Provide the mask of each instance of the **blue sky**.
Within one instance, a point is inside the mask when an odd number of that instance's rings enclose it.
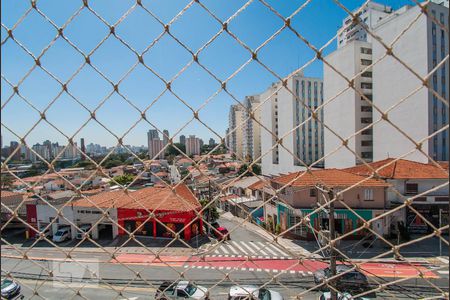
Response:
[[[315,46],[320,47],[333,38],[346,13],[331,0],[313,0],[292,19],[292,26]],[[231,21],[228,28],[244,43],[254,50],[283,25],[282,21],[260,2],[255,0],[244,11]],[[313,57],[314,53],[289,30],[285,30],[260,51],[258,58],[282,77],[303,65]],[[223,81],[251,57],[249,53],[226,33],[222,33],[212,44],[201,52],[198,60]],[[195,2],[170,28],[171,33],[195,52],[220,30],[221,25]],[[137,61],[136,55],[111,35],[91,56],[92,64],[114,83],[121,79]],[[116,28],[116,34],[140,54],[163,31],[163,27],[138,5]],[[194,63],[173,82],[172,90],[195,110],[220,88],[219,83],[200,67]],[[191,55],[169,36],[165,35],[143,56],[144,62],[163,78],[169,80],[191,60]],[[142,65],[138,65],[119,85],[119,91],[140,110],[146,109],[165,88],[162,81]],[[65,29],[64,35],[83,52],[88,53],[108,35],[109,29],[91,12],[84,8]],[[112,85],[87,65],[68,83],[68,91],[91,111],[113,91]],[[147,111],[147,119],[161,130],[168,129],[172,135],[191,119],[193,112],[167,91]],[[33,9],[14,31],[14,37],[36,56],[52,41],[58,32]],[[89,113],[78,103],[64,92],[45,113],[48,120],[68,136],[72,136],[89,118]],[[97,119],[118,136],[122,135],[140,119],[140,113],[115,92],[96,113]],[[83,62],[85,58],[59,37],[41,59],[42,65],[63,82],[67,81]],[[61,85],[37,67],[19,86],[20,93],[39,110],[45,109],[61,90]],[[242,100],[244,96],[262,92],[277,79],[255,62],[248,65],[228,83],[227,88],[237,99]],[[39,114],[18,96],[14,96],[2,110],[2,122],[22,137],[39,119]],[[15,86],[33,64],[33,59],[11,40],[2,45],[1,74]],[[208,103],[199,113],[200,118],[222,137],[227,127],[229,106],[235,103],[233,99],[222,91]],[[58,26],[62,26],[82,5],[82,0],[42,0],[37,2],[38,8]],[[108,23],[115,24],[136,1],[124,0],[89,0],[90,7]],[[168,22],[190,2],[183,0],[142,0],[143,5],[157,16],[164,24]],[[91,120],[74,138],[109,146],[116,144],[117,140],[101,126]],[[30,1],[6,0],[1,2],[2,23],[10,29],[30,6]],[[226,20],[247,2],[240,0],[203,0],[203,4],[221,20]],[[67,139],[50,126],[42,122],[25,138],[30,145],[49,139],[66,145]],[[142,120],[124,139],[125,144],[146,145],[146,132],[153,127]],[[206,141],[211,137],[218,139],[214,133],[195,120],[182,130],[180,134],[195,134]],[[306,1],[295,1],[265,0],[284,16],[288,16]],[[305,75],[322,77],[322,63],[316,62],[305,69]],[[2,106],[13,92],[2,77],[1,84],[1,98]],[[3,145],[18,139],[2,126]],[[341,2],[352,11],[365,1],[347,0]],[[411,2],[405,0],[385,1],[381,2],[396,8]],[[335,49],[334,41],[324,52],[329,53]],[[2,26],[1,33],[2,42],[6,37],[7,31]]]

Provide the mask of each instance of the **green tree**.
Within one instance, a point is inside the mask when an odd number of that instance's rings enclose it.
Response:
[[[219,213],[215,205],[214,204],[210,204],[203,212],[203,216],[204,215],[206,221],[211,224],[212,223],[216,221],[219,217]],[[203,199],[199,201],[203,208],[204,207],[209,203],[208,199]]]
[[[248,171],[248,166],[247,164],[243,164],[238,171],[238,175],[245,173],[244,177],[245,176],[248,176],[261,175],[261,168],[260,166],[256,164],[252,165],[252,172]]]
[[[169,145],[166,149],[167,149],[166,151],[167,155],[172,155],[176,156],[181,154],[186,153],[186,148],[184,144],[178,143],[174,143],[173,145]]]
[[[12,188],[12,185],[14,181],[14,177],[10,174],[6,173],[2,174],[1,175],[1,189],[8,189]]]
[[[115,167],[122,165],[122,161],[114,159],[112,160],[106,160],[104,164],[102,165],[106,168],[110,168]]]
[[[115,181],[115,182],[113,181],[110,182],[110,185],[115,185],[117,181],[117,183],[123,186],[129,185],[133,180],[134,180],[135,176],[130,174],[123,174],[125,175],[121,175],[113,177],[113,178]]]

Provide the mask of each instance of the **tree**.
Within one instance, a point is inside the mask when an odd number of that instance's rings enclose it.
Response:
[[[255,164],[252,165],[252,172],[248,171],[248,166],[247,164],[243,164],[238,171],[238,175],[245,173],[244,177],[245,176],[248,176],[261,175],[261,168],[259,165]]]
[[[115,185],[117,181],[117,183],[123,186],[127,186],[128,185],[134,180],[135,176],[130,174],[123,174],[125,175],[121,175],[113,177],[113,178],[115,181],[116,182],[112,181],[111,180],[110,185]]]
[[[176,156],[181,154],[186,153],[186,148],[184,144],[178,143],[173,143],[173,146],[172,144],[168,146],[166,151],[167,155],[172,155]]]
[[[11,188],[14,181],[14,177],[11,175],[7,173],[3,173],[5,174],[1,174],[1,189],[9,189]]]
[[[122,161],[113,159],[114,160],[108,160],[104,163],[104,167],[108,169],[109,168],[116,167],[122,165]]]
[[[219,217],[219,213],[215,205],[213,204],[212,204],[207,207],[207,208],[203,210],[203,213],[206,218],[206,221],[210,224],[216,221]],[[209,201],[208,199],[203,199],[199,201],[201,202],[202,207],[206,207],[208,205]]]

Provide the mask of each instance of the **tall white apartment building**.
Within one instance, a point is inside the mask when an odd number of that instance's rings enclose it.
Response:
[[[243,104],[245,108],[242,115],[242,121],[243,123],[242,132],[243,139],[242,137],[243,146],[242,144],[243,157],[246,161],[250,162],[260,157],[261,153],[261,125],[260,127],[261,117],[260,95],[246,96]],[[251,119],[251,113],[254,116]]]
[[[199,138],[196,138],[195,135],[191,135],[187,138],[186,139],[186,153],[188,156],[195,155],[199,155],[200,153],[200,142]]]
[[[240,105],[231,105],[229,113],[229,145],[231,153],[236,155],[238,158],[243,159],[243,147],[242,149],[243,141],[243,120],[244,108]]]
[[[324,63],[324,93],[326,104],[324,111],[325,122],[335,133],[325,129],[325,150],[326,156],[324,165],[328,168],[338,168],[354,166],[363,160],[369,162],[403,155],[414,148],[413,144],[393,126],[383,120],[371,127],[371,122],[377,122],[381,117],[367,100],[372,101],[375,106],[385,111],[410,94],[421,85],[420,80],[393,58],[387,57],[377,61],[386,54],[386,49],[376,40],[370,38],[365,31],[351,36],[351,32],[341,29],[337,32],[344,32],[348,35],[338,39],[338,49],[325,58],[327,62],[349,79],[353,79],[354,89],[350,88],[345,80]],[[421,76],[425,76],[433,67],[433,61],[437,63],[448,54],[448,40],[445,34],[441,37],[438,27],[433,26],[431,20],[421,13],[420,8],[406,6],[394,11],[388,7],[371,2],[364,10],[361,18],[369,27],[371,31],[381,38],[384,43],[391,44],[394,39],[411,24],[410,28],[396,42],[393,48],[394,53]],[[419,141],[449,122],[447,116],[439,102],[434,100],[427,88],[423,88],[388,113],[388,117],[391,122],[400,128],[415,141]],[[422,145],[424,152],[439,160],[449,156],[443,146],[448,144],[448,133],[437,136],[432,142],[433,146],[426,142]],[[443,75],[448,68],[448,61],[445,68],[433,77],[437,91],[448,101],[448,78]],[[447,22],[448,18],[448,7],[430,2],[429,10]],[[416,151],[406,159],[427,162],[426,156]],[[342,147],[343,143],[334,133],[347,141],[346,145],[349,149]],[[352,26],[344,21],[344,27]],[[373,68],[369,66],[375,61]],[[419,20],[413,21],[417,16]]]
[[[262,115],[261,119],[263,126],[272,132],[262,129],[261,133],[262,171],[263,175],[276,175],[282,173],[292,172],[305,169],[305,165],[310,165],[323,158],[323,126],[321,122],[323,118],[323,110],[316,110],[317,119],[311,118],[312,112],[323,104],[323,83],[321,78],[304,77],[303,73],[297,73],[288,80],[287,87],[280,88],[281,83],[274,84],[260,96],[261,101],[265,101],[262,107]],[[277,140],[282,138],[283,147],[277,144]],[[323,163],[313,165],[320,168]]]
[[[402,99],[409,97],[388,113],[389,120],[401,129],[407,136],[401,133],[385,120],[374,126],[374,160],[379,160],[388,157],[398,157],[415,148],[409,137],[417,142],[427,139],[422,144],[422,151],[435,160],[445,161],[449,160],[449,136],[448,129],[436,135],[430,139],[425,138],[449,124],[448,113],[448,106],[430,91],[433,90],[449,103],[449,63],[448,59],[429,78],[429,89],[422,86],[422,81],[398,62],[395,58],[389,56],[373,66],[374,84],[374,103],[384,112]],[[401,8],[376,26],[374,32],[390,44],[410,24],[411,26],[394,45],[393,50],[396,56],[423,78],[428,74],[449,55],[449,46],[448,33],[431,19],[421,12],[420,6]],[[448,1],[436,1],[427,5],[428,13],[436,19],[448,29],[449,12]],[[373,41],[373,56],[375,60],[383,56],[386,51],[380,43]],[[417,150],[407,157],[407,159],[423,162],[427,162],[428,158]],[[374,119],[380,119],[380,114],[374,110]],[[411,95],[414,90],[421,87],[423,88]]]
[[[164,148],[164,144],[162,140],[158,138],[154,138],[150,141],[149,142],[149,155],[150,159],[163,159],[164,157],[164,151],[161,150]]]
[[[360,41],[366,41],[370,42],[372,39],[371,35],[367,33],[364,27],[360,24],[356,24],[352,22],[352,18],[353,17],[349,16],[343,20],[342,26],[338,31],[337,47],[340,48],[344,46],[348,43],[355,40]],[[377,3],[373,2],[368,2],[367,5],[363,6],[360,12],[359,18],[360,18],[362,22],[370,28],[372,28],[381,20],[388,15],[392,13],[392,7]]]

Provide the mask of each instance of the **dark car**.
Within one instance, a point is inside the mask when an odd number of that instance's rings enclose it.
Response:
[[[225,227],[219,227],[214,230],[213,229],[214,234],[219,241],[225,240],[230,240],[230,235],[228,231]]]
[[[368,279],[364,274],[356,270],[352,270],[336,278],[335,282],[335,286],[338,290],[345,291],[364,291],[369,289]],[[327,278],[333,277],[332,276],[330,267],[314,272],[314,280],[316,285],[321,284]],[[336,273],[340,274],[345,272],[352,268],[352,266],[344,265],[336,265]],[[326,289],[326,286],[322,286],[321,289]]]
[[[4,299],[15,299],[19,298],[21,299],[24,297],[20,295],[21,288],[20,285],[16,282],[10,279],[3,279],[1,282],[1,298]]]
[[[211,225],[212,227],[217,229],[217,228],[221,227],[220,226],[218,222],[212,222]]]

